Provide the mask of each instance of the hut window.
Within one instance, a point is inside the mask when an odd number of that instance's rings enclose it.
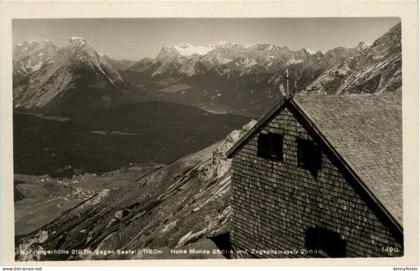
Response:
[[[298,165],[311,171],[311,173],[316,175],[318,170],[321,168],[321,151],[319,147],[312,141],[308,140],[298,139],[297,142],[297,147],[298,154],[297,152],[298,160]]]
[[[275,160],[282,160],[283,158],[283,136],[279,134],[271,133],[267,133],[269,134],[260,134],[258,138],[258,146],[257,155],[260,157],[265,158],[269,158]]]
[[[332,257],[346,257],[346,241],[342,239],[338,233],[331,230],[318,227],[311,227],[306,230],[305,235],[305,247],[308,249],[319,249],[323,251],[327,256]]]

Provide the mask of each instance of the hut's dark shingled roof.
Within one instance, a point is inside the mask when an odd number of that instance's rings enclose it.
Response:
[[[297,96],[293,99],[305,113],[334,148],[354,171],[368,188],[394,218],[402,225],[403,217],[402,175],[402,115],[401,92],[377,95],[365,94],[361,95],[319,96]]]

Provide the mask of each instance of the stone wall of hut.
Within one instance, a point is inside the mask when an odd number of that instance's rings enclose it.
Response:
[[[305,246],[305,233],[308,228],[316,226],[331,230],[339,234],[346,244],[346,257],[389,256],[401,256],[403,252],[402,244],[394,238],[389,229],[376,215],[340,172],[335,163],[328,158],[324,152],[322,156],[322,167],[316,179],[308,170],[297,166],[297,138],[313,140],[289,109],[285,108],[265,126],[261,132],[271,132],[283,134],[283,161],[275,161],[257,157],[257,134],[236,153],[232,162],[232,194],[231,203],[233,210],[233,215],[231,225],[231,242],[238,258],[247,257],[316,257],[324,255],[318,251],[309,253]]]

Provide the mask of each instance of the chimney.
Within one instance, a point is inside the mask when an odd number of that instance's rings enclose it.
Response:
[[[285,78],[286,80],[286,87],[285,91],[281,94],[283,94],[283,99],[286,100],[286,101],[291,99],[292,98],[289,91],[289,79],[288,70],[287,68],[285,72],[286,74]]]

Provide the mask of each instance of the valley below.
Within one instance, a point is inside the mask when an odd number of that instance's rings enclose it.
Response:
[[[202,149],[225,137],[229,132],[248,122],[249,118],[237,115],[225,114],[213,114],[195,107],[159,102],[147,102],[114,107],[100,110],[80,112],[60,116],[36,113],[14,113],[14,158],[15,172],[22,174],[39,175],[48,174],[53,177],[69,177],[85,173],[99,173],[117,169],[132,163],[141,163],[150,162],[167,164],[185,155]]]

